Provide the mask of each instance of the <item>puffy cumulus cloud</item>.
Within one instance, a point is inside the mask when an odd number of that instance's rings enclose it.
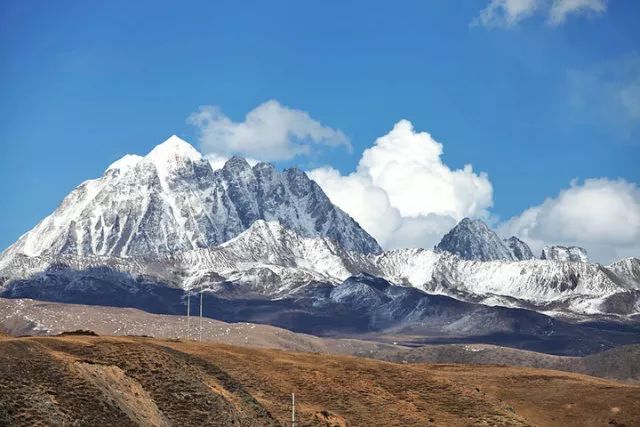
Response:
[[[333,202],[352,216],[386,248],[413,247],[432,247],[458,221],[466,216],[488,217],[488,208],[492,206],[492,186],[486,174],[475,174],[470,164],[459,170],[452,170],[441,161],[442,145],[425,132],[416,132],[409,121],[400,120],[389,133],[377,139],[373,146],[364,151],[356,170],[345,176],[329,166],[313,170],[308,173],[324,190]]]
[[[446,215],[460,219],[466,216],[475,216],[485,213],[485,209],[492,205],[492,187],[485,173],[475,174],[471,165],[466,165],[460,170],[452,170],[441,161],[442,145],[436,141],[427,132],[415,132],[411,123],[406,120],[400,120],[388,134],[377,139],[373,147],[365,150],[359,162],[357,172],[370,178],[372,183],[386,192],[392,206],[397,208],[402,216],[411,217],[430,214]]]
[[[303,111],[291,109],[274,100],[270,100],[260,105],[248,113],[243,122],[234,122],[215,106],[204,106],[188,117],[187,122],[199,128],[201,149],[206,154],[212,153],[218,156],[240,155],[263,159],[268,161],[287,160],[299,155],[310,154],[314,146],[342,146],[351,151],[350,141],[342,131],[326,127]]]
[[[546,15],[546,21],[549,25],[556,26],[564,23],[569,15],[584,14],[599,14],[605,12],[607,7],[606,0],[491,0],[489,4],[481,11],[479,15],[471,24],[480,25],[490,28],[506,28],[513,27],[521,21],[538,13]]]
[[[637,256],[640,252],[640,190],[637,185],[621,179],[615,180],[601,178],[587,180],[582,183],[572,182],[570,188],[561,191],[556,197],[545,200],[541,205],[530,208],[500,226],[499,232],[504,236],[516,235],[529,243],[538,254],[543,246],[553,244],[575,245],[584,247],[588,251],[591,258],[598,262],[607,263],[626,256]]]

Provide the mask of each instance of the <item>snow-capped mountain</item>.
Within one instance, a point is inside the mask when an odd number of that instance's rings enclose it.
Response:
[[[515,237],[503,240],[482,221],[465,218],[445,235],[435,250],[405,249],[382,252],[375,240],[345,213],[333,205],[317,184],[295,167],[278,173],[271,164],[259,163],[252,167],[243,159],[234,157],[217,171],[192,146],[174,136],[143,157],[128,155],[111,165],[101,178],[85,182],[69,194],[55,211],[22,237],[0,256],[0,295],[40,298],[75,298],[109,286],[140,297],[204,288],[221,297],[276,301],[339,285],[355,275],[365,274],[387,280],[395,285],[415,288],[423,292],[448,296],[469,303],[522,308],[570,316],[610,315],[630,318],[640,313],[640,260],[632,258],[605,267],[588,262],[581,248],[549,247],[543,253],[543,259],[535,259],[526,243]]]
[[[16,257],[0,266],[0,276],[28,280],[61,268],[73,271],[84,271],[105,266],[146,280],[155,277],[157,282],[184,289],[206,288],[213,292],[227,294],[231,282],[234,295],[272,299],[289,298],[316,282],[334,286],[357,274],[366,273],[406,287],[413,287],[428,293],[444,295],[468,302],[524,308],[555,314],[587,316],[604,314],[620,316],[629,316],[640,312],[640,261],[636,259],[625,260],[608,267],[588,263],[532,259],[520,261],[481,261],[465,260],[454,254],[441,250],[405,249],[372,254],[346,250],[334,240],[322,236],[305,237],[275,221],[256,220],[246,231],[219,246],[156,256],[151,258],[77,257],[62,256]]]
[[[488,261],[499,260],[521,260],[534,258],[527,244],[514,236],[504,241],[482,221],[477,219],[464,218],[452,229],[445,235],[437,246],[438,250],[453,253],[466,260]]]
[[[173,135],[145,156],[128,155],[112,164],[100,178],[84,182],[67,196],[58,208],[7,250],[5,255],[24,254],[30,256],[49,255],[143,257],[216,246],[240,234],[258,219],[276,221],[304,236],[324,236],[334,240],[348,250],[377,253],[381,251],[377,242],[350,217],[331,203],[320,187],[297,168],[290,168],[280,173],[270,164],[260,163],[252,167],[242,158],[234,157],[227,162],[222,169],[214,171],[208,161],[189,144]]]
[[[585,315],[610,313],[616,315],[627,315],[640,312],[640,275],[635,275],[633,261],[607,268],[596,264],[532,259],[520,261],[497,260],[488,262],[465,260],[454,254],[441,250],[405,249],[384,252],[380,254],[366,254],[346,250],[330,239],[319,237],[303,237],[275,222],[257,221],[244,233],[216,248],[191,251],[171,256],[169,264],[181,265],[188,270],[191,278],[188,286],[206,285],[208,275],[214,272],[232,281],[258,285],[264,297],[284,297],[300,287],[301,282],[322,281],[336,284],[353,275],[364,273],[383,278],[397,284],[414,287],[429,293],[447,295],[466,301],[515,307],[532,308],[543,311]],[[625,303],[618,306],[610,302],[625,294]],[[634,301],[629,305],[629,297]]]
[[[540,259],[561,261],[584,262],[588,262],[587,252],[584,248],[573,246],[568,247],[556,245],[557,246],[548,246],[543,248]]]

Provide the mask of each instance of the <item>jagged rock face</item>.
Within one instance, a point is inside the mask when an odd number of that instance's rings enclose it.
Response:
[[[624,278],[627,282],[632,284],[632,288],[640,289],[640,259],[638,258],[629,257],[615,262],[607,267],[611,271],[620,277]]]
[[[5,254],[90,256],[94,255],[146,257],[214,246],[239,235],[258,219],[275,220],[304,236],[324,236],[336,241],[346,249],[366,253],[379,253],[381,249],[375,240],[344,212],[332,204],[319,186],[298,169],[292,168],[280,173],[270,164],[260,163],[252,168],[243,158],[231,158],[222,169],[214,171],[209,163],[190,145],[174,135],[144,157],[128,155],[111,165],[101,178],[84,182],[67,196],[56,210],[7,250]]]
[[[446,251],[457,255],[461,258],[467,260],[487,261],[500,260],[512,260],[513,258],[511,251],[499,237],[485,223],[480,220],[473,220],[468,218],[464,218],[451,230],[446,234],[437,246],[437,250]]]
[[[561,246],[549,246],[542,249],[541,259],[546,260],[564,261],[579,262],[588,262],[588,258],[586,250],[580,247],[573,246],[569,247]]]
[[[505,239],[504,242],[509,249],[511,253],[514,260],[527,260],[535,258],[531,250],[527,244],[521,240],[514,236],[513,236],[508,239]]]

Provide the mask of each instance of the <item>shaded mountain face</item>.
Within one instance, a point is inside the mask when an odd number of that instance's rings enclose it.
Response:
[[[549,246],[542,249],[541,259],[546,260],[564,261],[577,262],[588,262],[587,251],[583,248],[575,246],[568,247],[562,246]]]
[[[486,225],[483,221],[464,218],[451,230],[446,234],[437,246],[437,250],[446,251],[457,255],[461,258],[467,260],[487,261],[500,260],[510,260],[514,259],[510,249],[505,244],[502,239]]]
[[[222,169],[214,171],[208,161],[188,143],[174,136],[155,148],[145,157],[128,155],[111,165],[101,178],[85,182],[71,192],[54,212],[7,250],[5,254],[86,256],[93,255],[120,257],[132,256],[145,257],[214,246],[237,236],[259,219],[278,222],[304,236],[322,236],[334,240],[346,249],[366,253],[379,253],[381,249],[375,240],[344,212],[332,204],[320,187],[298,168],[291,168],[279,173],[271,164],[260,163],[252,167],[242,158],[234,157],[227,162]]]

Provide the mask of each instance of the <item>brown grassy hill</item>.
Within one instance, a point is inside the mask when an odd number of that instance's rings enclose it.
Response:
[[[640,383],[640,345],[630,345],[626,346],[621,346],[599,353],[582,358],[580,371],[589,375],[595,375],[604,377],[615,378],[631,382]]]
[[[425,363],[497,364],[563,370],[640,384],[640,345],[621,346],[601,353],[585,357],[556,356],[529,351],[484,344],[460,344],[428,345],[413,348],[397,345],[382,342],[375,342],[376,336],[369,335],[367,340],[322,338],[267,325],[244,323],[230,323],[204,318],[202,334],[203,341],[235,345],[298,351],[360,356],[396,362]],[[187,318],[183,316],[154,314],[135,309],[46,302],[26,299],[0,299],[0,332],[8,332],[15,336],[22,335],[55,335],[68,331],[87,329],[102,335],[142,335],[160,338],[199,338],[199,320],[191,317],[191,329],[187,329]]]
[[[399,364],[362,358],[306,353],[144,338],[69,335],[60,337],[0,338],[0,425],[112,425],[249,426],[290,425],[290,393],[296,392],[299,426],[526,425],[636,425],[640,419],[640,387],[579,375],[539,369],[489,366]]]

